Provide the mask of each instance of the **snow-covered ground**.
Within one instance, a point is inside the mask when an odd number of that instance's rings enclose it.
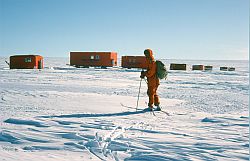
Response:
[[[92,68],[86,69],[78,69],[67,66],[68,58],[45,58],[45,70],[9,70],[4,61],[8,58],[0,58],[0,161],[58,161],[107,160],[184,160],[188,161],[203,160],[228,160],[232,161],[249,160],[249,115],[248,111],[249,81],[248,61],[201,61],[179,60],[164,60],[168,67],[170,63],[185,63],[189,65],[187,71],[169,71],[168,80],[162,80],[159,89],[162,109],[171,115],[169,116],[161,112],[155,112],[156,117],[151,113],[142,110],[148,101],[146,93],[146,82],[142,83],[139,105],[139,111],[135,110],[140,80],[140,70],[134,69],[129,70],[120,68],[96,69]],[[209,72],[193,71],[189,70],[192,64],[214,65],[214,70]],[[236,72],[219,71],[219,66],[236,66]],[[122,104],[130,107],[125,107]]]

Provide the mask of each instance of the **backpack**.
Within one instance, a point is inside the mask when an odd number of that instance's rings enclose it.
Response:
[[[166,80],[168,73],[168,72],[166,68],[164,62],[163,64],[160,60],[156,60],[156,64],[157,68],[156,74],[159,79],[164,79],[165,78]]]

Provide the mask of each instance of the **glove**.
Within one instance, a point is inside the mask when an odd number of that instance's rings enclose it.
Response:
[[[142,79],[145,77],[146,73],[147,72],[142,71],[140,77]]]

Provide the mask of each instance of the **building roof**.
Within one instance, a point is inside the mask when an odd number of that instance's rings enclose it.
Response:
[[[31,56],[29,57],[38,56],[43,57],[40,55],[14,55],[9,57],[28,57]]]

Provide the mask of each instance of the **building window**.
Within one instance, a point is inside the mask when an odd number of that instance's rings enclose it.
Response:
[[[98,60],[101,58],[99,57],[101,56],[97,55],[94,57]]]
[[[89,59],[94,60],[94,56],[93,55],[89,57],[91,58]]]
[[[32,62],[32,59],[29,57],[27,57],[27,59],[26,57],[24,61],[27,63]]]

